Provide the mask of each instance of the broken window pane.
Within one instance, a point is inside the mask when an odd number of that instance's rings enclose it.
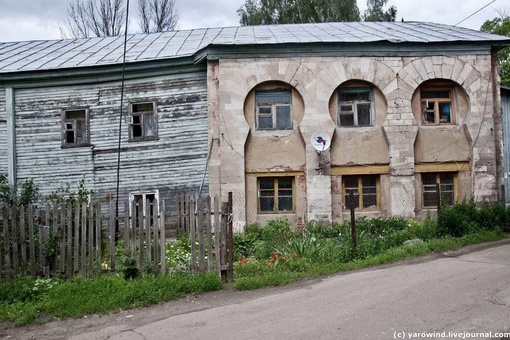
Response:
[[[157,137],[158,133],[157,126],[157,115],[155,111],[155,104],[152,102],[148,102],[144,103],[135,103],[131,104],[131,122],[129,128],[130,135],[130,139],[142,140],[144,139]]]
[[[338,91],[338,126],[369,126],[373,125],[373,115],[372,94],[373,90],[370,88],[340,88]]]
[[[68,110],[64,111],[63,119],[64,119],[63,125],[64,129],[63,134],[63,145],[68,146],[76,146],[85,145],[88,143],[87,124],[87,112],[84,108],[79,110]]]

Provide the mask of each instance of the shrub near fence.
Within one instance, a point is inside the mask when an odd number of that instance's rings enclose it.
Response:
[[[105,270],[115,271],[119,255],[133,259],[139,269],[150,267],[154,273],[165,272],[165,213],[163,200],[157,210],[158,202],[143,204],[133,204],[131,214],[127,201],[125,215],[119,217],[119,224],[125,226],[117,240],[124,245],[124,254],[118,254],[115,233],[117,229],[115,213],[115,201],[110,201],[109,216],[101,213],[101,203],[65,203],[46,206],[42,209],[36,209],[33,205],[6,207],[1,208],[0,220],[2,224],[0,239],[0,278],[9,280],[19,275],[36,277],[45,276],[64,275],[70,278],[77,273],[86,277]]]
[[[37,209],[31,205],[26,206],[0,207],[0,280],[10,280],[18,276],[46,277],[60,275],[70,278],[77,273],[87,278],[102,271],[114,272],[128,267],[138,273],[143,272],[158,274],[167,272],[165,219],[166,214],[164,201],[125,202],[123,215],[116,221],[116,202],[111,200],[108,213],[102,213],[100,203],[64,203]],[[228,242],[227,226],[230,214],[220,208],[220,201],[216,196],[214,199],[189,196],[182,198],[180,211],[176,216],[181,227],[180,231],[188,234],[191,248],[191,260],[187,269],[193,272],[217,271],[223,275],[232,270],[231,256],[227,256]],[[229,206],[224,204],[225,209]]]

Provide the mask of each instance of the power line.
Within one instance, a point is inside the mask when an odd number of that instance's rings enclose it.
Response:
[[[492,1],[476,11],[467,17],[456,24],[453,26],[456,26],[473,16],[482,10],[487,7],[491,4],[495,2],[497,0],[492,0]]]

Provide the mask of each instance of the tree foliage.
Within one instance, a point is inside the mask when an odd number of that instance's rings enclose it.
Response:
[[[486,32],[510,37],[510,15],[506,12],[500,9],[499,13],[500,17],[485,21],[479,30]],[[506,85],[510,85],[510,47],[506,47],[498,52],[498,57],[500,61],[500,69],[501,83]]]
[[[139,0],[138,5],[139,23],[143,33],[149,33],[169,31],[174,29],[178,21],[178,15],[175,6],[175,0]]]
[[[246,0],[244,5],[237,10],[240,20],[242,26],[273,24],[287,24],[328,22],[353,21],[360,21],[360,15],[356,0]]]
[[[397,8],[395,6],[391,6],[388,10],[384,11],[384,6],[387,4],[388,0],[367,0],[367,8],[364,13],[363,18],[364,21],[383,21],[390,22],[395,21],[397,12]]]

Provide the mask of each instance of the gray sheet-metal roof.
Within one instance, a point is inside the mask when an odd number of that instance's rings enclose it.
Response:
[[[128,63],[142,61],[189,57],[210,46],[231,46],[272,44],[341,43],[339,44],[384,42],[397,43],[422,43],[483,42],[493,44],[510,44],[510,38],[490,34],[464,28],[432,23],[418,22],[346,22],[342,23],[329,23],[233,27],[185,30],[151,34],[128,35],[126,59]],[[35,71],[118,64],[122,62],[124,36],[85,39],[15,42],[0,43],[0,73],[27,71]]]

